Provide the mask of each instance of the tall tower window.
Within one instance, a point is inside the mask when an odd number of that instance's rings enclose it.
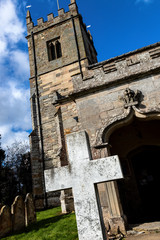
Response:
[[[57,40],[55,44],[56,48],[57,59],[58,58],[62,57],[61,45],[59,41]]]
[[[61,44],[59,40],[51,40],[53,41],[49,41],[47,44],[48,50],[48,57],[49,61],[51,61],[59,58],[63,56],[62,55]]]
[[[55,51],[55,47],[53,43],[51,43],[53,42],[49,43],[48,48],[49,52],[48,50],[49,56],[49,61],[56,59]]]

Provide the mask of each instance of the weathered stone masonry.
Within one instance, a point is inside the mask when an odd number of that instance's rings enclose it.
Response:
[[[97,61],[96,57],[96,53],[91,36],[86,30],[86,26],[83,24],[82,17],[79,15],[77,6],[74,0],[70,2],[69,11],[65,13],[63,9],[58,10],[58,17],[53,17],[53,14],[48,15],[48,21],[44,23],[42,18],[38,20],[38,25],[34,27],[29,11],[27,14],[28,43],[30,66],[30,79],[31,99],[32,117],[33,131],[30,136],[32,157],[33,187],[37,208],[44,208],[44,187],[43,172],[44,168],[55,167],[66,164],[65,142],[64,137],[66,131],[71,131],[63,128],[62,110],[59,106],[55,107],[53,104],[57,99],[69,94],[73,91],[73,85],[71,76],[83,72],[85,73],[88,62],[94,63]],[[62,57],[49,62],[48,55],[47,42],[57,38],[58,38],[61,44],[62,53]],[[74,106],[70,120],[66,119],[68,126],[70,121],[76,127],[77,121],[73,118],[78,116],[76,106]],[[54,198],[55,204],[59,203],[58,197]],[[72,109],[72,105],[70,104],[69,109]],[[50,199],[47,203],[50,204]]]
[[[89,66],[88,75],[82,79],[80,75],[73,76],[72,80],[74,87],[74,91],[64,99],[60,100],[57,105],[61,103],[62,115],[64,127],[64,131],[70,132],[77,131],[81,129],[85,129],[89,135],[92,152],[94,159],[110,155],[109,137],[115,128],[114,123],[119,122],[121,125],[131,121],[135,116],[141,119],[147,119],[147,116],[151,115],[151,119],[158,119],[160,115],[160,97],[159,93],[160,89],[160,76],[159,72],[160,63],[157,61],[159,56],[158,54],[156,58],[151,57],[153,52],[160,52],[160,42],[151,46],[111,59],[107,61]],[[99,190],[104,217],[106,225],[109,224],[113,232],[115,233],[118,227],[124,232],[124,224],[123,220],[125,217],[122,210],[117,186],[115,182],[103,184],[99,184]],[[143,100],[139,105],[135,107],[124,108],[124,103],[121,99],[124,93],[124,90],[128,87],[136,92],[138,88],[143,94]],[[78,121],[77,123],[71,120],[72,112],[71,106],[76,106]],[[138,63],[131,64],[131,59],[138,59]],[[158,140],[158,131],[154,137],[157,142]],[[115,67],[113,72],[110,66],[114,65]]]
[[[69,7],[69,12],[64,13],[63,9],[58,10],[58,17],[53,17],[53,14],[48,15],[48,21],[44,23],[42,18],[38,20],[38,25],[34,26],[29,11],[27,14],[28,41],[31,75],[30,79],[31,95],[31,102],[33,131],[30,138],[31,144],[32,169],[33,179],[33,189],[37,208],[44,208],[44,185],[43,170],[48,168],[61,166],[67,164],[67,156],[65,142],[65,135],[80,130],[84,130],[88,133],[93,157],[93,159],[109,156],[112,150],[110,144],[110,136],[117,128],[130,123],[136,118],[142,121],[153,120],[159,119],[160,113],[160,42],[96,64],[96,53],[90,33],[87,33],[85,26],[80,15],[75,1],[71,0]],[[111,182],[98,185],[105,226],[115,234],[119,229],[124,232],[126,219],[119,195],[119,189],[116,182]],[[62,57],[52,61],[48,61],[47,42],[58,37],[61,44],[62,52]],[[137,90],[142,94],[138,102],[134,100],[125,105],[124,100],[124,91],[129,88],[136,94]],[[59,195],[51,193],[48,197],[48,205],[59,204]],[[31,33],[34,37],[37,69],[37,76],[35,76],[35,63]],[[39,125],[38,106],[38,98],[39,102],[41,122],[41,126]],[[70,203],[73,202],[69,192],[64,194],[62,200],[66,200],[65,194],[68,194]],[[74,20],[76,35],[75,39],[73,24],[72,20]],[[39,96],[37,98],[36,85],[36,77]],[[78,45],[79,57],[77,50],[76,39],[77,38]],[[137,146],[143,144],[138,139]],[[156,137],[157,145],[160,145]],[[40,127],[42,132],[42,137],[40,133]],[[44,155],[42,154],[42,144]]]

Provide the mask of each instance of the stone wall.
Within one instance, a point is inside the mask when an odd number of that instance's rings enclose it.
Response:
[[[28,43],[31,75],[30,80],[32,119],[33,131],[30,136],[32,169],[33,193],[36,200],[36,208],[44,208],[45,188],[43,174],[43,170],[55,167],[63,166],[67,164],[67,153],[65,137],[67,134],[81,130],[85,130],[89,136],[93,159],[105,157],[110,155],[109,137],[116,127],[130,123],[134,117],[142,119],[157,118],[160,116],[160,43],[154,44],[93,65],[88,64],[96,61],[96,52],[92,41],[88,34],[80,16],[75,0],[71,0],[69,7],[69,12],[65,12],[61,8],[58,13],[58,17],[54,17],[52,13],[48,15],[48,19],[45,23],[42,18],[38,19],[38,25],[34,26],[29,11],[27,14]],[[124,217],[118,193],[118,188],[116,183],[112,182],[98,186],[106,228],[111,228],[115,233],[119,229],[124,232]],[[48,61],[47,50],[47,42],[57,37],[61,40],[62,48],[62,57],[53,61]],[[65,213],[73,205],[70,189],[68,192],[63,191],[61,197],[62,207]],[[60,204],[59,197],[61,193],[49,193],[47,197],[49,206]],[[78,59],[71,15],[73,15],[80,55],[80,62]],[[35,67],[31,32],[33,32],[35,44],[35,52],[37,63],[37,75],[35,76]],[[127,100],[125,95],[129,88],[134,96]],[[36,77],[37,77],[38,93],[36,91]],[[40,111],[41,123],[40,125],[38,113]]]
[[[56,18],[53,14],[49,14],[46,22],[41,18],[37,20],[37,25],[34,27],[29,10],[27,13],[27,24],[28,36],[27,34],[30,66],[30,89],[31,97],[32,125],[33,131],[30,136],[32,174],[33,192],[37,209],[42,209],[47,206],[55,206],[60,204],[59,197],[59,193],[54,194],[54,200],[51,194],[45,194],[45,188],[44,183],[43,170],[48,168],[62,166],[68,163],[66,161],[65,137],[61,109],[52,105],[60,98],[73,92],[73,88],[72,75],[79,74],[87,71],[88,62],[93,63],[97,62],[96,53],[91,35],[87,30],[86,26],[83,22],[82,17],[79,13],[76,1],[71,0],[69,6],[69,11],[65,13],[63,9],[58,10],[58,15]],[[48,55],[48,43],[57,39],[61,43],[62,57],[50,61]],[[76,123],[77,120],[72,118],[64,123],[69,126],[70,122]],[[75,108],[74,113],[75,118],[77,116]]]
[[[130,123],[134,118],[138,118],[144,120],[156,119],[160,117],[160,65],[159,61],[160,55],[160,44],[158,43],[147,47],[101,63],[98,63],[89,67],[88,71],[84,72],[86,74],[83,79],[79,74],[72,77],[73,87],[73,91],[68,97],[67,95],[62,99],[56,102],[54,106],[60,108],[62,123],[63,123],[64,135],[81,130],[86,130],[88,134],[92,151],[92,158],[95,159],[108,156],[110,153],[109,138],[112,132],[119,126]],[[118,232],[118,227],[123,233],[125,230],[125,217],[123,213],[116,183],[99,184],[99,190],[101,202],[106,228],[111,228],[109,229],[114,233]],[[139,99],[130,99],[126,105],[125,93],[126,89],[130,89],[135,96],[139,92]],[[109,222],[109,227],[107,225]]]
[[[33,198],[31,194],[27,194],[24,202],[23,199],[21,196],[17,196],[14,201],[10,209],[8,206],[2,206],[1,204],[0,215],[0,238],[12,233],[22,230],[26,227],[35,222],[36,222],[36,216],[34,203]]]
[[[142,95],[139,103],[135,112],[136,115],[141,114],[145,119],[145,114],[153,112],[158,113],[160,109],[160,98],[159,94],[160,88],[160,65],[159,61],[160,55],[160,42],[142,49],[137,50],[133,52],[90,66],[84,78],[79,75],[72,76],[73,87],[73,91],[69,96],[65,96],[64,100],[59,100],[56,106],[61,106],[61,111],[65,134],[76,131],[86,129],[90,137],[91,147],[101,144],[106,140],[103,137],[104,129],[111,125],[115,122],[128,116],[129,116],[132,106],[124,107],[125,104],[123,100],[124,91],[128,88],[132,89],[135,93],[138,89]]]

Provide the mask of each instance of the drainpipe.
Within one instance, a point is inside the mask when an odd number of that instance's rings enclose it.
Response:
[[[35,75],[35,80],[36,92],[36,96],[38,112],[39,129],[40,136],[41,150],[42,163],[43,171],[43,180],[45,181],[44,178],[45,163],[44,162],[44,148],[43,141],[42,128],[41,113],[40,109],[39,92],[38,87],[38,83],[37,64],[36,57],[35,46],[34,35],[32,31],[31,33],[32,42],[33,50],[34,65]],[[45,189],[45,182],[44,183],[44,187],[43,185],[44,191],[44,202],[46,209],[48,205],[47,200],[47,195]]]
[[[74,19],[73,15],[71,15],[71,17],[73,28],[74,35],[76,44],[77,53],[79,66],[81,76],[83,79],[83,75],[81,63],[80,58],[81,60],[80,56],[80,52],[78,42],[76,31]]]

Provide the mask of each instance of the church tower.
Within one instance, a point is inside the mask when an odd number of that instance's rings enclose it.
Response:
[[[83,80],[87,70],[88,65],[92,64],[97,62],[97,55],[90,32],[86,30],[86,26],[83,22],[82,17],[79,13],[77,5],[75,0],[71,0],[68,12],[64,12],[64,9],[58,9],[58,16],[54,17],[52,13],[48,15],[48,20],[44,22],[43,18],[39,18],[35,27],[29,11],[28,10],[26,19],[28,35],[27,36],[29,53],[30,71],[31,110],[32,114],[32,126],[33,130],[30,136],[32,170],[33,188],[33,192],[36,202],[36,206],[39,210],[48,205],[56,205],[59,200],[59,196],[46,195],[44,185],[44,179],[43,174],[44,170],[53,167],[61,166],[67,164],[65,141],[65,135],[70,129],[64,128],[63,123],[68,120],[65,119],[65,114],[62,115],[60,106],[55,102],[59,99],[62,99],[70,94],[73,90],[72,76],[79,74]],[[77,123],[77,110],[71,105],[69,106],[74,108],[72,112],[73,115],[71,119]]]
[[[160,179],[158,169],[159,163],[156,157],[160,152],[160,143],[159,139],[160,131],[159,123],[160,115],[160,42],[101,62],[97,64],[96,52],[91,35],[87,30],[80,14],[75,0],[71,0],[68,13],[59,8],[57,18],[50,13],[46,22],[42,18],[38,19],[38,24],[34,27],[29,10],[27,14],[28,46],[29,50],[31,102],[32,122],[33,131],[30,135],[31,157],[33,188],[33,192],[37,210],[49,206],[55,206],[61,203],[63,213],[72,210],[73,202],[71,190],[63,191],[59,193],[50,192],[46,195],[43,170],[63,166],[68,164],[66,144],[66,135],[72,133],[80,131],[87,131],[93,160],[115,155],[119,156],[124,174],[124,180],[112,181],[97,184],[102,215],[106,230],[111,236],[126,232],[126,224],[137,224],[141,218],[151,222],[159,219],[160,213],[158,193]],[[144,178],[147,184],[140,184]],[[152,192],[151,198],[148,198],[148,192]]]

